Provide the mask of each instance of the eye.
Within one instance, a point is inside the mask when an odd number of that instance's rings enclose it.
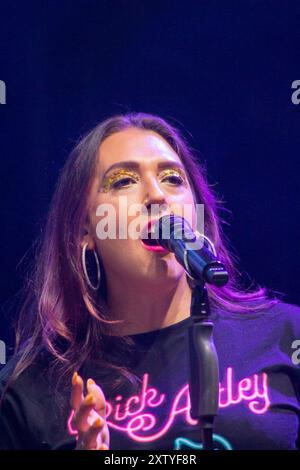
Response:
[[[127,186],[131,183],[129,182],[134,182],[135,184],[135,180],[134,179],[130,177],[125,177],[127,178],[122,178],[112,184],[112,188],[115,189],[119,189],[123,187]]]
[[[171,184],[178,186],[182,185],[184,182],[183,178],[179,175],[173,174],[174,175],[170,175],[163,178],[163,181],[166,180],[170,181]]]

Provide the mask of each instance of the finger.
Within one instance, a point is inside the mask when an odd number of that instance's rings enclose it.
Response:
[[[82,437],[82,448],[89,450],[96,450],[101,447],[103,443],[102,441],[101,434],[104,424],[105,420],[98,416],[88,430],[84,434]]]
[[[95,383],[93,379],[88,379],[87,382],[87,387],[88,393],[92,394],[94,398],[96,403],[95,409],[104,419],[106,416],[106,402],[104,394],[100,386],[99,386]]]
[[[70,404],[72,408],[76,411],[79,407],[83,400],[83,381],[81,377],[79,376],[77,372],[74,372],[72,379],[72,386]]]
[[[100,448],[99,450],[105,450],[103,451],[109,450],[109,446],[108,446],[104,443],[103,443]]]
[[[75,413],[73,419],[73,424],[77,429],[80,432],[85,432],[89,429],[90,425],[89,421],[88,423],[88,418],[91,411],[94,410],[95,406],[95,400],[92,394],[88,394],[82,402],[79,408],[78,409]]]
[[[106,423],[103,428],[101,436],[102,438],[103,445],[104,445],[108,448],[106,449],[101,449],[103,450],[107,450],[109,449],[110,441],[110,435],[109,431],[108,426]]]

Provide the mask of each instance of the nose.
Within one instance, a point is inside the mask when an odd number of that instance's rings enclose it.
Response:
[[[160,206],[163,205],[168,205],[168,200],[164,192],[160,187],[158,183],[155,178],[151,178],[151,181],[148,182],[146,186],[146,191],[145,196],[143,200],[143,204],[147,209],[149,212],[151,209],[151,205],[155,204]]]

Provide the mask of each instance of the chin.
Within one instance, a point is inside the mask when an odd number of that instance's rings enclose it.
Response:
[[[174,263],[160,263],[160,265],[156,264],[155,266],[148,266],[147,272],[143,271],[138,275],[137,282],[143,281],[147,282],[147,281],[155,284],[157,282],[162,283],[177,283],[180,279],[184,273],[184,271],[180,265],[174,259]]]

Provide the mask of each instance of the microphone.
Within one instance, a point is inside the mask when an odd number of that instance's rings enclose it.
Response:
[[[195,280],[209,283],[219,287],[224,286],[228,281],[228,273],[223,265],[211,250],[210,246],[204,236],[202,248],[198,249],[191,248],[194,242],[196,246],[199,240],[189,224],[184,218],[172,214],[163,216],[155,222],[152,232],[157,243],[164,248],[174,253],[177,260],[184,268],[187,274]]]

